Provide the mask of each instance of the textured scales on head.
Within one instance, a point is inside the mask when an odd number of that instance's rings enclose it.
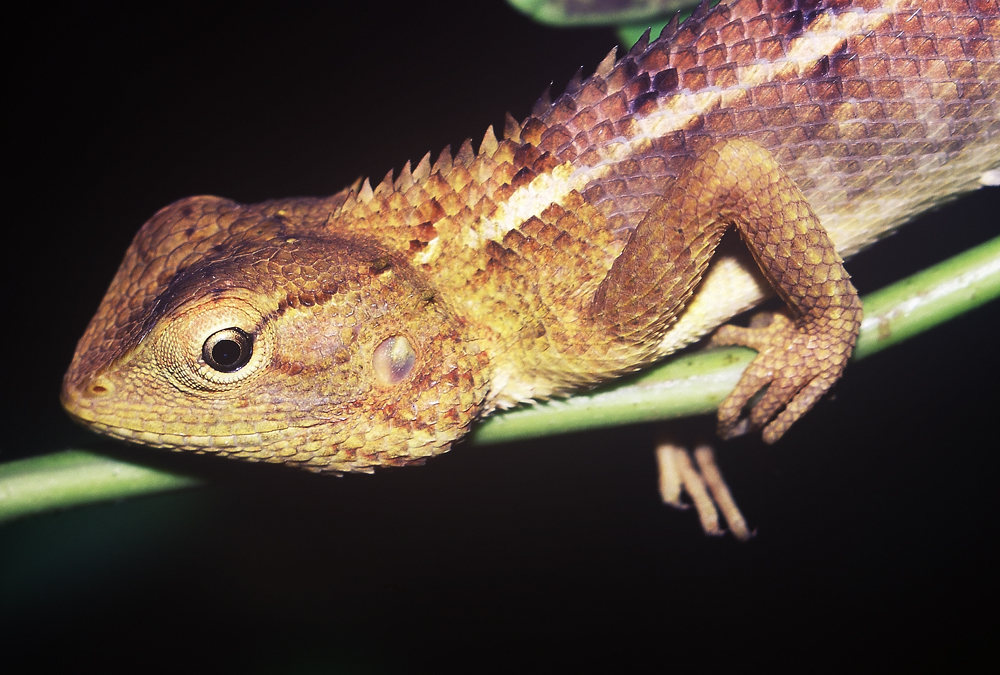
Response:
[[[241,206],[216,197],[186,199],[159,212],[139,233],[81,343],[64,383],[63,401],[76,417],[109,435],[150,445],[292,464],[319,470],[368,470],[374,466],[412,463],[437,452],[464,433],[481,406],[485,384],[481,349],[464,335],[462,321],[398,255],[372,240],[323,230],[324,206],[320,200]]]

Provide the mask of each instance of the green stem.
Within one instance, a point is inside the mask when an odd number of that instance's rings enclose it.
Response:
[[[732,388],[754,353],[748,349],[710,349],[672,359],[641,375],[589,393],[497,414],[484,422],[472,433],[472,442],[482,444],[531,438],[596,428],[662,420],[713,411]],[[979,246],[865,297],[865,318],[854,358],[862,359],[1000,296],[1000,236]],[[79,450],[68,450],[0,464],[0,521],[71,506],[187,487],[201,483],[198,479]]]
[[[29,514],[73,506],[171,490],[200,484],[198,479],[132,463],[83,450],[65,450],[0,464],[0,522]]]

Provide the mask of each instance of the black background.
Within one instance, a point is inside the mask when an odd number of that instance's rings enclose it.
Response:
[[[173,659],[204,665],[206,647],[231,666],[258,672],[439,670],[444,663],[465,663],[472,671],[509,664],[538,665],[534,649],[543,647],[554,663],[610,655],[623,664],[648,655],[662,668],[679,665],[880,663],[910,668],[956,666],[994,655],[988,648],[996,590],[996,312],[996,303],[853,366],[835,392],[773,448],[752,438],[722,445],[721,465],[758,536],[749,544],[703,537],[693,515],[663,508],[656,493],[650,427],[625,428],[504,446],[460,448],[424,467],[339,479],[127,448],[127,454],[208,476],[207,488],[42,516],[0,526],[0,614],[5,662],[160,664]],[[251,9],[204,3],[118,10],[45,6],[6,27],[8,128],[5,268],[3,459],[75,447],[123,451],[70,423],[58,408],[58,380],[135,230],[159,207],[188,194],[213,193],[248,202],[294,194],[330,194],[360,175],[375,175],[502,123],[506,109],[520,119],[552,78],[557,91],[580,65],[594,67],[615,40],[610,30],[560,31],[539,27],[495,0],[481,3],[298,5]],[[998,192],[993,188],[924,218],[855,259],[849,267],[862,294],[995,235]],[[711,429],[709,419],[676,427],[683,436]]]

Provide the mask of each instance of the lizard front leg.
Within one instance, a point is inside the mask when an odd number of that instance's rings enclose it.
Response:
[[[854,347],[860,324],[863,308],[835,247],[802,193],[768,150],[749,140],[722,141],[693,159],[656,206],[647,213],[595,293],[591,305],[592,314],[619,340],[650,342],[667,330],[692,296],[726,228],[736,227],[765,276],[790,309],[794,320],[775,314],[768,326],[745,328],[723,326],[712,340],[717,344],[744,345],[759,351],[735,389],[719,408],[719,431],[724,438],[762,427],[764,440],[773,443],[827,391],[840,376]],[[766,386],[766,391],[753,406],[746,421],[741,412],[754,395]]]

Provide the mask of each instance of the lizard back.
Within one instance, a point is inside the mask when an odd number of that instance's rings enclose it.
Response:
[[[645,213],[654,205],[690,158],[723,138],[748,138],[771,151],[807,197],[843,256],[849,256],[924,210],[980,186],[984,172],[1000,167],[1000,12],[996,3],[971,0],[824,2],[738,0],[711,8],[705,2],[683,25],[673,21],[654,42],[644,38],[619,60],[613,50],[588,79],[575,78],[558,98],[543,97],[523,123],[509,118],[501,141],[488,131],[476,153],[468,140],[454,156],[446,149],[432,166],[426,156],[414,172],[408,164],[394,181],[391,173],[373,190],[367,184],[346,194],[330,226],[369,233],[402,251],[475,321],[495,329],[500,351],[546,381],[514,384],[499,399],[502,406],[579,385],[578,371],[614,376],[623,370],[618,356],[606,360],[557,328],[573,322]],[[704,293],[655,351],[630,367],[671,352],[759,300],[768,290],[747,258],[723,257],[705,282]],[[522,346],[510,342],[509,335],[546,334]]]

